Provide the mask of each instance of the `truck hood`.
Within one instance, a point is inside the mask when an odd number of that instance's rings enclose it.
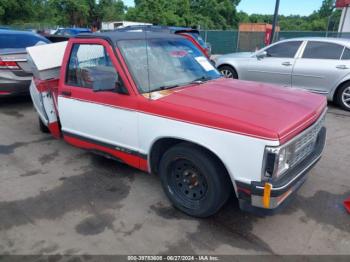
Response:
[[[169,117],[176,118],[183,121],[202,125],[227,131],[269,140],[277,140],[283,143],[296,135],[315,122],[325,109],[327,102],[325,97],[300,90],[286,88],[260,83],[221,78],[217,80],[207,82],[203,84],[190,86],[180,89],[175,90],[168,95],[157,100],[156,104],[160,106],[163,114],[169,114]]]

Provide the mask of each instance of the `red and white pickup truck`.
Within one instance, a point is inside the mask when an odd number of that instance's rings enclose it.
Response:
[[[60,59],[60,69],[55,77],[46,77],[51,74],[43,69],[32,82],[31,94],[35,107],[38,112],[42,131],[49,130],[54,137],[60,138],[73,145],[121,161],[141,170],[159,175],[166,195],[177,208],[192,216],[207,217],[217,212],[234,192],[239,201],[241,209],[266,214],[272,213],[287,202],[307,177],[307,173],[320,158],[325,144],[326,130],[324,126],[326,110],[326,99],[321,96],[298,90],[288,90],[269,85],[223,78],[197,48],[185,38],[171,34],[146,33],[110,33],[80,35],[69,40]],[[41,55],[32,58],[32,62],[40,69],[42,64],[57,61],[57,52],[53,46],[50,55],[44,52],[50,45],[36,47]]]

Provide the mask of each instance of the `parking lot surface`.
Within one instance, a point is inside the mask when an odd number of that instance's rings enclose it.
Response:
[[[350,215],[346,213],[342,203],[345,198],[350,197],[350,114],[330,106],[327,118],[328,137],[324,157],[311,172],[309,178],[290,205],[279,214],[269,217],[259,217],[239,211],[234,197],[216,216],[206,219],[197,219],[191,218],[173,208],[162,191],[160,180],[154,175],[146,174],[122,164],[78,149],[39,131],[37,117],[29,98],[0,99],[0,254],[222,254],[350,254]]]

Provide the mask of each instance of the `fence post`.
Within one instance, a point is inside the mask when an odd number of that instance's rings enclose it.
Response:
[[[240,51],[239,50],[240,35],[240,31],[238,29],[237,34],[237,38],[236,43],[237,41],[236,48],[236,52]]]

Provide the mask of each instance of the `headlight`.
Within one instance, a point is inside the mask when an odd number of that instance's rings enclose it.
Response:
[[[282,176],[290,167],[290,163],[289,162],[292,156],[294,151],[292,146],[288,146],[284,147],[266,147],[265,150],[265,162],[264,160],[265,165],[263,169],[263,179],[265,180],[269,178],[278,178]]]
[[[305,130],[300,134],[282,146],[274,147],[266,146],[264,154],[264,159],[262,173],[262,180],[275,179],[279,178],[285,174],[290,168],[293,168],[300,163],[310,155],[314,151],[317,141],[319,135],[324,123],[326,110],[321,117],[311,126]]]

